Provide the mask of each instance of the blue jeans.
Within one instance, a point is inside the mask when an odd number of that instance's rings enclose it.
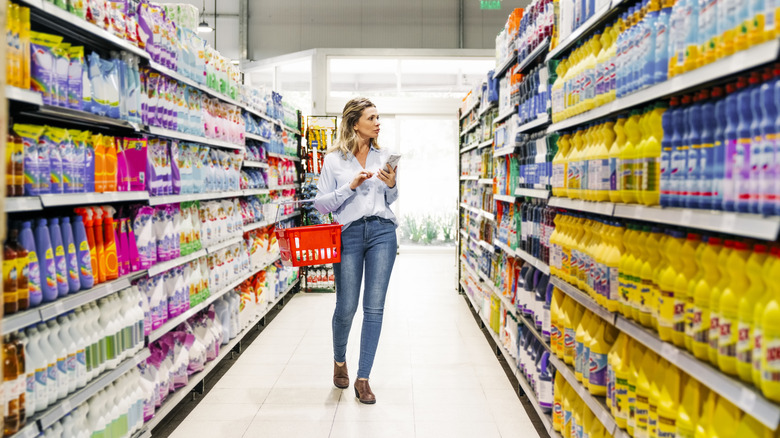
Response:
[[[336,362],[345,362],[348,339],[353,320],[358,304],[365,265],[365,284],[363,300],[363,317],[358,378],[368,379],[372,368],[381,330],[385,299],[389,282],[397,251],[396,226],[392,221],[375,217],[366,217],[351,223],[342,233],[341,263],[333,263],[336,289],[336,305],[332,321],[333,331],[334,358]]]

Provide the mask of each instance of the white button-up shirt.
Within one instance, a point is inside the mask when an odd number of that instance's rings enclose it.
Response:
[[[375,216],[393,221],[397,226],[397,220],[389,206],[398,199],[397,175],[395,188],[390,188],[376,176],[377,171],[384,165],[389,157],[390,153],[384,149],[380,150],[371,147],[367,156],[365,169],[375,173],[373,177],[365,181],[354,191],[349,186],[359,172],[364,169],[354,155],[350,153],[345,160],[341,153],[337,151],[327,154],[325,158],[318,184],[318,193],[315,200],[315,208],[322,214],[333,213],[336,221],[342,225],[342,230],[346,229],[352,222],[364,217]]]

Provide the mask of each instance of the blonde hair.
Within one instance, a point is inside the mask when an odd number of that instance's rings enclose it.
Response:
[[[339,128],[337,141],[326,153],[336,152],[340,152],[345,160],[349,154],[356,155],[360,144],[358,135],[354,128],[362,116],[365,109],[373,107],[377,107],[367,98],[359,97],[350,100],[345,106],[343,111],[342,118]],[[377,149],[381,149],[376,139],[369,139],[369,146]]]

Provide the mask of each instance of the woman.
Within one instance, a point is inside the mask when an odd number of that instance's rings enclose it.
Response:
[[[365,267],[365,289],[363,299],[363,320],[358,374],[354,386],[356,395],[363,404],[374,404],[376,400],[368,381],[373,363],[381,329],[386,293],[397,250],[396,231],[396,219],[389,206],[398,198],[395,169],[385,165],[389,156],[377,143],[380,124],[376,108],[367,98],[356,98],[349,101],[344,108],[336,144],[327,152],[319,180],[315,206],[321,213],[334,213],[336,219],[342,226],[341,262],[334,264],[336,291],[336,305],[332,321],[334,356],[334,385],[342,389],[349,387],[349,378],[346,362],[346,348],[350,330],[357,307]]]

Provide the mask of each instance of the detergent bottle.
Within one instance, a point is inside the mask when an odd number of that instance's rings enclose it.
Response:
[[[631,111],[630,116],[625,125],[625,129],[627,138],[624,146],[620,153],[621,165],[621,202],[630,204],[637,202],[637,185],[635,179],[635,169],[638,158],[637,151],[637,147],[641,140],[641,131],[639,127],[640,115],[640,111],[635,109]]]
[[[82,216],[76,215],[73,221],[73,230],[74,242],[77,247],[77,257],[80,287],[82,289],[90,289],[94,285],[93,268],[91,257],[91,250],[89,246],[87,233]]]
[[[41,286],[43,293],[43,302],[50,302],[55,300],[58,296],[58,289],[56,277],[56,270],[54,252],[46,219],[38,219],[35,233],[36,251],[39,256],[39,265],[41,281]]]
[[[93,284],[100,284],[99,275],[99,271],[96,240],[95,237],[95,233],[93,215],[93,210],[88,207],[74,209],[75,213],[81,217],[84,225],[86,236],[87,246],[89,250],[90,254],[91,273],[93,277]],[[84,261],[80,259],[80,263],[84,263]]]
[[[695,426],[695,432],[694,434],[695,438],[705,438],[709,437],[709,430],[713,420],[714,412],[717,399],[717,394],[713,391],[709,391],[709,389],[702,387],[703,392],[702,397],[704,403],[701,408],[699,420]]]
[[[52,218],[49,222],[50,240],[54,253],[54,257],[57,287],[58,291],[58,296],[61,298],[67,296],[69,289],[67,277],[68,273],[66,256],[64,246],[62,240],[62,234],[59,222],[59,218]]]
[[[773,187],[777,178],[777,171],[776,167],[777,159],[774,153],[778,137],[778,131],[775,123],[778,118],[778,108],[774,91],[780,83],[780,64],[775,64],[769,76],[761,86],[760,90],[762,118],[759,125],[761,133],[762,144],[761,157],[759,169],[758,194],[758,209],[760,214],[771,215],[775,214],[775,195]],[[767,17],[771,14],[767,13]]]
[[[587,328],[590,326],[591,318],[595,316],[589,310],[585,309],[584,313],[575,331],[575,357],[574,364],[575,376],[579,382],[583,382],[583,369],[586,365],[586,355],[585,342],[584,340],[587,334]]]
[[[621,256],[619,264],[618,274],[619,290],[619,310],[626,318],[631,318],[631,306],[629,301],[631,286],[631,278],[628,272],[630,267],[635,262],[635,254],[633,250],[634,246],[634,239],[636,235],[634,231],[635,227],[632,223],[628,223],[625,227],[626,231],[624,235],[623,243],[626,249],[621,252]]]
[[[591,340],[589,350],[589,361],[588,388],[591,393],[598,396],[607,396],[608,377],[608,355],[611,351],[611,347],[615,344],[618,336],[618,331],[614,326],[606,324],[602,321],[596,321],[597,327],[595,334]]]
[[[681,205],[690,208],[699,208],[701,197],[702,173],[701,159],[703,153],[702,148],[703,114],[703,103],[709,96],[705,89],[695,95],[690,110],[688,124],[688,133],[687,142],[688,146],[687,165],[685,183],[685,188],[686,196]]]
[[[116,240],[116,229],[113,217],[117,210],[110,206],[102,206],[103,218],[103,240],[105,261],[106,273],[106,280],[109,281],[117,279],[119,270],[118,261],[118,256]]]
[[[762,274],[763,267],[769,255],[768,247],[763,244],[756,244],[748,257],[745,270],[750,285],[740,299],[738,306],[738,325],[737,330],[738,334],[737,351],[737,372],[740,378],[747,382],[752,382],[753,363],[754,331],[754,311],[758,302],[766,293],[767,289]]]
[[[679,98],[675,96],[671,98],[668,110],[663,114],[662,121],[662,129],[664,134],[661,140],[661,150],[659,166],[660,166],[659,197],[659,201],[662,206],[671,206],[672,187],[671,178],[671,155],[673,148],[673,140],[678,133],[675,128],[675,123],[679,109]]]
[[[689,376],[682,375],[682,396],[676,418],[676,436],[680,438],[694,438],[696,427],[700,420],[701,408],[705,403],[706,393],[700,383],[695,379]],[[679,370],[675,369],[679,377]]]
[[[721,248],[721,239],[713,236],[707,238],[707,242],[702,251],[701,258],[698,262],[698,267],[702,274],[696,283],[693,290],[694,306],[691,329],[693,338],[692,347],[693,354],[700,360],[708,360],[710,345],[709,340],[711,311],[710,296],[713,288],[720,278],[720,272],[717,265],[718,254]]]
[[[720,306],[722,293],[729,283],[728,259],[734,247],[734,241],[728,239],[723,242],[723,247],[718,254],[717,265],[720,275],[718,282],[712,288],[710,292],[710,330],[709,337],[710,347],[708,351],[710,362],[714,365],[718,365],[720,334],[720,315],[721,310]]]
[[[637,412],[637,388],[640,363],[641,363],[643,351],[636,343],[629,342],[628,349],[629,362],[626,368],[627,369],[628,393],[627,398],[628,410],[627,430],[631,436],[636,436]]]
[[[611,312],[618,312],[620,300],[619,293],[619,265],[622,254],[625,250],[623,246],[623,237],[625,230],[622,224],[616,222],[611,225],[615,232],[610,239],[610,246],[604,257],[604,261],[608,270],[608,282],[606,307]]]
[[[660,394],[657,414],[658,412],[657,437],[672,437],[677,433],[678,427],[677,420],[681,407],[681,386],[683,378],[680,370],[672,364],[667,364],[663,377],[660,383]]]
[[[566,382],[562,375],[556,372],[554,380],[554,390],[553,395],[554,399],[552,421],[554,430],[561,433],[563,426],[563,397],[566,387]]]
[[[650,206],[657,205],[660,203],[661,144],[664,135],[663,124],[664,115],[667,110],[667,105],[659,101],[653,108],[648,118],[648,136],[642,153],[643,165],[643,172],[644,177],[641,189],[642,196],[640,200],[642,204]]]
[[[566,363],[573,366],[575,364],[576,350],[576,344],[575,340],[576,334],[576,327],[578,326],[583,314],[583,307],[578,304],[572,299],[568,300],[568,305],[564,305],[565,320],[564,331],[564,354],[563,358]]]
[[[615,418],[616,422],[621,429],[626,429],[629,416],[628,393],[628,375],[630,372],[630,359],[631,346],[627,335],[623,332],[619,332],[617,339],[612,347],[608,356],[609,366],[609,381],[608,398],[612,413]]]
[[[748,81],[749,86],[739,94],[738,99],[739,106],[745,113],[740,112],[740,122],[738,126],[738,133],[739,139],[737,144],[736,161],[734,165],[734,184],[735,210],[739,212],[757,212],[758,203],[753,191],[754,183],[751,179],[758,180],[757,157],[753,156],[756,144],[760,144],[760,134],[759,127],[761,115],[761,100],[759,95],[760,91],[761,77],[760,72],[755,71],[750,74]],[[756,170],[751,170],[754,165]]]
[[[746,412],[739,423],[734,436],[741,438],[766,438],[771,437],[774,435],[773,431],[768,428]]]
[[[726,183],[726,157],[728,148],[730,143],[736,144],[736,128],[738,120],[738,116],[736,106],[736,83],[728,83],[725,88],[725,93],[717,101],[715,105],[715,114],[717,122],[717,127],[715,133],[715,141],[713,166],[713,185],[712,208],[719,210],[723,209],[723,205],[725,201]],[[717,87],[713,91],[713,97],[719,96]]]
[[[650,227],[645,245],[646,256],[641,267],[640,275],[641,283],[641,295],[644,297],[645,303],[639,316],[639,322],[646,327],[652,327],[656,305],[659,294],[658,286],[655,282],[654,275],[654,270],[659,264],[661,260],[660,246],[661,242],[661,229],[657,227]]]
[[[591,431],[594,427],[594,423],[599,422],[595,418],[595,416],[586,403],[582,403],[582,416],[583,420],[581,437],[586,438],[590,438]]]
[[[701,110],[702,120],[701,127],[699,159],[700,177],[698,184],[699,197],[697,205],[699,208],[708,209],[712,209],[713,185],[714,170],[713,165],[715,149],[715,134],[718,129],[715,111],[715,101],[722,96],[722,90],[718,87],[714,87],[711,94],[707,89],[702,92],[704,99],[701,105]]]
[[[752,376],[752,380],[754,385],[759,388],[761,387],[762,357],[763,331],[763,314],[767,304],[770,300],[774,299],[775,294],[774,290],[775,284],[771,277],[773,266],[777,260],[780,253],[777,247],[772,247],[769,251],[769,255],[762,266],[761,270],[765,291],[757,301],[754,307],[753,314],[753,325],[751,338],[751,342],[753,346],[752,361],[753,359]]]
[[[668,77],[669,59],[670,53],[669,49],[670,21],[670,17],[675,0],[663,0],[661,6],[658,16],[654,24],[655,44],[653,78],[653,83],[657,83],[665,81]]]
[[[102,283],[107,281],[107,277],[108,269],[106,265],[107,259],[105,250],[103,216],[103,210],[99,207],[92,207],[94,229],[95,245],[97,249],[98,279],[99,279],[98,283]]]
[[[684,297],[683,306],[683,331],[682,333],[684,345],[689,351],[692,349],[692,339],[687,335],[690,331],[688,314],[692,312],[694,297],[688,294],[690,288],[690,284],[697,272],[696,253],[701,242],[701,236],[695,233],[688,233],[687,237],[682,246],[681,258],[682,264],[682,269],[678,274],[675,284],[675,292],[676,296]]]
[[[639,354],[640,359],[635,362],[637,369],[636,392],[635,424],[633,437],[638,438],[649,437],[649,408],[651,393],[651,384],[649,376],[651,367],[656,365],[654,355],[650,350],[647,350]]]
[[[39,258],[37,251],[37,247],[33,233],[31,221],[26,221],[22,223],[19,239],[20,243],[28,253],[28,278],[29,308],[37,307],[43,301],[42,270]]]
[[[702,254],[708,246],[708,242],[709,236],[703,235],[695,250],[693,264],[694,264],[693,271],[696,273],[689,279],[686,306],[685,310],[686,314],[686,340],[685,345],[689,352],[693,353],[694,335],[694,320],[696,316],[697,309],[696,298],[696,286],[704,275],[704,271],[701,267],[702,261]]]
[[[780,260],[779,253],[775,251],[776,256],[770,267],[765,271],[768,275],[764,275],[769,291],[770,298],[768,299],[764,308],[761,321],[763,333],[761,343],[761,390],[765,397],[776,402],[780,401]]]
[[[609,201],[614,203],[621,202],[622,179],[620,176],[622,162],[620,154],[624,146],[627,139],[625,131],[625,124],[628,118],[624,115],[619,115],[614,126],[615,139],[609,149],[608,157],[609,161],[610,187],[609,185]]]
[[[664,376],[670,365],[666,360],[656,357],[654,365],[648,367],[647,375],[650,382],[650,394],[648,408],[648,432],[650,437],[658,437],[658,407],[661,402],[661,390]]]
[[[580,399],[579,398],[574,389],[566,382],[563,397],[563,424],[562,429],[564,437],[572,437],[573,410],[575,407],[575,401]]]
[[[67,274],[67,278],[69,289],[69,293],[73,293],[78,292],[81,288],[81,284],[78,271],[78,254],[74,238],[73,229],[71,225],[70,218],[66,216],[61,219],[61,226],[63,245],[66,254]]]
[[[747,113],[751,113],[750,104],[750,94],[749,81],[747,77],[739,77],[736,86],[736,92],[730,94],[727,98],[727,109],[728,123],[725,133],[727,139],[724,162],[724,193],[722,209],[728,211],[736,211],[742,161],[745,157],[745,148],[749,148],[750,142],[749,117]]]
[[[679,110],[675,113],[674,128],[674,136],[672,140],[672,148],[670,158],[670,205],[676,207],[680,207],[684,206],[684,199],[686,195],[686,182],[688,164],[687,161],[689,145],[686,143],[689,138],[689,121],[692,100],[690,95],[683,96]]]
[[[629,273],[632,279],[634,286],[631,290],[630,300],[632,304],[632,319],[640,322],[642,313],[649,313],[649,297],[643,294],[652,292],[650,289],[644,290],[641,277],[641,270],[644,263],[647,258],[647,243],[650,227],[637,224],[636,229],[638,235],[635,241],[634,249],[636,253],[634,264],[629,267]]]
[[[735,241],[733,250],[729,256],[727,264],[729,275],[729,282],[722,291],[720,298],[719,326],[720,334],[719,344],[718,365],[721,371],[730,375],[737,375],[737,346],[740,335],[738,331],[738,315],[739,303],[750,286],[749,279],[745,271],[748,258],[750,254],[747,244],[741,241]]]
[[[566,177],[568,166],[568,159],[570,143],[570,132],[564,132],[558,139],[558,147],[552,163],[553,169],[553,177],[552,186],[553,196],[560,197],[567,197],[566,184]]]
[[[551,301],[551,330],[550,343],[552,352],[559,358],[563,358],[563,326],[564,322],[563,307],[564,301],[566,297],[562,291],[554,286]]]
[[[595,183],[593,186],[593,201],[604,202],[609,201],[610,177],[609,152],[609,147],[613,144],[616,137],[614,129],[615,121],[609,120],[601,125],[600,130],[600,142],[595,146],[590,167],[594,175]]]
[[[742,414],[738,407],[722,397],[716,397],[715,406],[709,432],[711,437],[716,438],[742,438],[735,433],[741,421]]]
[[[683,267],[680,254],[685,234],[681,231],[675,230],[667,230],[668,239],[663,250],[664,256],[668,260],[668,264],[659,275],[659,316],[658,327],[659,335],[662,340],[672,342],[678,346],[684,346],[684,308],[687,297],[678,295],[675,285]]]
[[[599,325],[603,323],[597,315],[592,314],[585,331],[585,335],[583,338],[583,354],[582,375],[583,377],[582,382],[584,387],[589,388],[590,375],[591,353],[590,348],[594,337],[598,331]],[[606,364],[606,354],[604,357]]]

